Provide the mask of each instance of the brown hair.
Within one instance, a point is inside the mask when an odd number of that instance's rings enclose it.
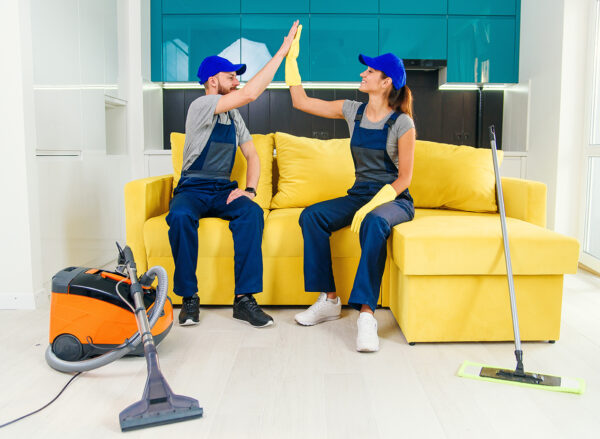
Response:
[[[413,118],[413,100],[412,93],[409,87],[406,85],[399,89],[395,89],[392,84],[390,92],[388,96],[388,105],[398,112],[402,112]],[[384,79],[388,77],[385,73],[381,72],[382,78]]]

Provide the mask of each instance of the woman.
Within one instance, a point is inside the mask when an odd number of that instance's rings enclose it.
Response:
[[[412,94],[406,83],[406,74],[402,60],[389,53],[373,58],[359,54],[359,61],[368,67],[361,74],[360,90],[369,96],[367,104],[349,100],[326,101],[308,97],[302,87],[296,60],[299,50],[300,27],[286,60],[286,82],[289,86],[294,107],[311,114],[334,119],[346,119],[351,135],[350,147],[355,167],[356,180],[346,196],[318,203],[306,208],[299,218],[304,240],[304,268],[305,290],[321,293],[316,303],[294,317],[300,325],[313,325],[340,317],[341,303],[336,293],[331,264],[330,234],[348,225],[359,235],[362,252],[348,304],[358,310],[356,349],[361,352],[373,352],[378,350],[377,322],[373,314],[378,302],[380,287],[387,254],[387,240],[394,225],[414,219],[413,201],[408,189],[412,176],[415,141],[415,130],[412,118]]]

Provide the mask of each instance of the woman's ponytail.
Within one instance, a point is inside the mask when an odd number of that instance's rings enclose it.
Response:
[[[396,89],[392,88],[388,97],[388,103],[391,108],[395,111],[404,113],[413,118],[413,100],[412,93],[410,89],[406,84],[402,88]]]

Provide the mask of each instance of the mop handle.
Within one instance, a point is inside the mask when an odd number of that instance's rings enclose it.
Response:
[[[516,301],[514,288],[512,267],[510,253],[508,237],[506,225],[506,218],[503,195],[497,156],[496,139],[495,130],[493,124],[489,128],[489,133],[495,174],[498,205],[501,221],[503,241],[510,298],[515,344],[516,351],[521,351],[521,344],[519,328]]]

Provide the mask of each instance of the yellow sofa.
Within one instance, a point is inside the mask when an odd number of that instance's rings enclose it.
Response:
[[[410,189],[415,200],[416,214],[413,221],[395,227],[389,241],[388,258],[381,288],[380,304],[391,309],[407,340],[413,342],[512,340],[512,331],[499,216],[497,211],[491,151],[417,140],[413,179]],[[307,305],[315,300],[317,293],[305,293],[303,286],[303,244],[298,219],[303,208],[316,202],[344,195],[355,179],[348,139],[317,140],[277,133],[252,136],[262,165],[256,200],[266,213],[263,238],[264,290],[256,299],[263,305]],[[502,178],[507,215],[522,340],[555,340],[559,338],[563,274],[576,272],[579,250],[578,241],[545,229],[546,187],[540,183],[511,178]],[[125,188],[127,242],[133,250],[140,273],[154,265],[163,265],[169,276],[169,295],[177,305],[182,300],[172,293],[173,263],[165,221],[173,188],[178,181],[181,165],[184,134],[171,133],[174,174],[131,181]],[[233,241],[226,221],[214,218],[201,219],[198,230],[200,246],[197,273],[201,304],[232,304],[234,290],[233,259]],[[332,261],[337,290],[343,302],[347,302],[360,256],[358,236],[345,227],[331,236]],[[245,186],[246,160],[238,150],[232,175],[241,188]]]

